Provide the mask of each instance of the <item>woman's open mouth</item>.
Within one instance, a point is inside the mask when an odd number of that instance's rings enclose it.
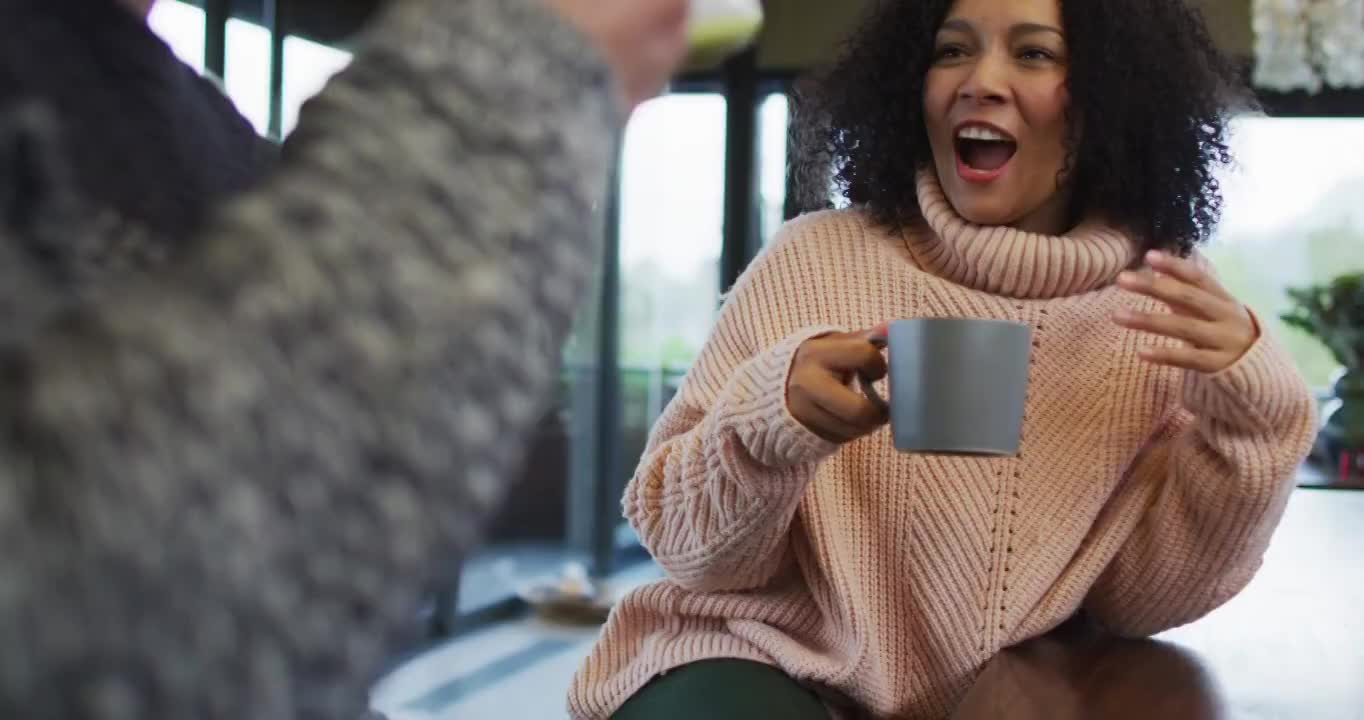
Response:
[[[954,138],[959,176],[964,180],[975,183],[985,183],[993,181],[1002,175],[1017,150],[1017,142],[1011,136],[996,128],[976,123],[968,123],[958,127]]]

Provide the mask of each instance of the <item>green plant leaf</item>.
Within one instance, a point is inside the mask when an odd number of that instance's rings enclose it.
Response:
[[[1342,365],[1352,369],[1359,369],[1364,361],[1364,273],[1349,273],[1335,278],[1326,284],[1299,288],[1290,288],[1285,291],[1292,304],[1290,311],[1282,314],[1280,318],[1287,326],[1306,333],[1321,342]]]

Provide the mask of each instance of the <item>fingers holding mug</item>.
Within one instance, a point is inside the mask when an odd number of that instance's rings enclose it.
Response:
[[[788,382],[787,391],[788,406],[793,416],[813,432],[831,442],[845,443],[871,433],[887,423],[889,417],[887,407],[861,394],[850,386],[853,378],[881,379],[889,372],[882,352],[884,332],[874,329],[868,331],[827,335],[806,341],[797,351]]]

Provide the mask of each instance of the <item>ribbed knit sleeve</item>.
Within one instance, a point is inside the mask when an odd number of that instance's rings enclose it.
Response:
[[[1091,592],[1086,607],[1108,629],[1128,636],[1145,636],[1194,621],[1227,601],[1247,585],[1259,566],[1291,492],[1295,471],[1310,449],[1317,425],[1314,398],[1287,356],[1270,337],[1264,336],[1237,362],[1218,374],[1186,373],[1182,390],[1183,405],[1160,431],[1144,459],[1134,470],[1136,483],[1153,473],[1164,477],[1150,479],[1163,483],[1152,505]]]
[[[673,581],[688,589],[703,591],[735,591],[760,587],[776,572],[793,516],[819,461],[838,448],[811,432],[790,414],[786,401],[786,382],[795,352],[805,340],[840,329],[829,325],[802,328],[767,348],[756,347],[750,323],[757,307],[769,302],[771,258],[760,258],[743,276],[722,309],[715,328],[676,397],[654,427],[642,461],[624,493],[624,513],[647,548]]]

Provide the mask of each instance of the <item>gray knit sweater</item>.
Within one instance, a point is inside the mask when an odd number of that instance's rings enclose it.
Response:
[[[604,187],[618,115],[605,70],[581,39],[531,0],[395,0],[361,45],[353,64],[307,107],[278,170],[260,187],[213,214],[200,234],[173,243],[82,198],[72,188],[42,102],[0,108],[0,544],[0,718],[95,720],[353,718],[361,712],[373,674],[394,649],[440,564],[472,543],[553,384],[560,346],[595,266],[591,209]]]

